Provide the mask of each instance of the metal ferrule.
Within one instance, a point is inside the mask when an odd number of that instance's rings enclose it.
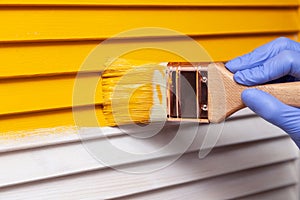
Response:
[[[194,121],[204,123],[208,123],[208,93],[207,84],[208,80],[207,71],[207,67],[209,63],[195,63],[175,62],[171,62],[166,66],[168,67],[167,74],[167,116],[169,121]]]

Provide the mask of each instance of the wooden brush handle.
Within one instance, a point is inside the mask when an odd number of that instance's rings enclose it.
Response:
[[[248,88],[256,88],[264,91],[269,93],[277,98],[281,101],[291,106],[300,107],[300,82],[295,82],[274,84],[258,85],[260,86],[249,87],[238,84],[233,80],[233,74],[226,69],[223,63],[213,63],[208,66],[208,115],[209,121],[213,123],[217,123],[222,121],[229,116],[235,112],[245,107],[241,99],[241,95],[242,91]]]

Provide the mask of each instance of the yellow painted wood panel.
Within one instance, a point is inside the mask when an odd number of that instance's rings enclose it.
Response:
[[[187,6],[185,5],[192,6],[234,6],[238,5],[241,6],[294,6],[298,5],[298,0],[249,0],[245,1],[241,0],[208,0],[174,0],[170,1],[166,0],[116,0],[112,1],[106,0],[24,0],[0,0],[0,5],[79,5],[77,6],[86,5],[101,5],[126,6],[131,5],[129,6],[146,5],[158,5],[163,6],[161,5],[173,6],[182,5]]]
[[[4,80],[0,80],[0,88],[1,100],[0,115],[7,114],[25,112],[38,111],[50,109],[72,107],[73,98],[74,82],[75,78],[73,74],[72,76],[43,77],[22,79]],[[95,96],[95,100],[87,100],[84,95],[75,99],[77,99],[77,106],[99,104],[103,102],[102,97],[101,88],[97,86],[97,91],[94,92]],[[83,84],[87,87],[92,84],[92,80],[97,80],[97,76],[92,77],[81,77],[78,81]]]
[[[206,39],[208,40],[202,40],[201,38],[197,40],[208,52],[211,56],[214,61],[227,61],[243,54],[247,53],[251,51],[255,48],[275,39],[282,36],[287,37],[294,40],[297,40],[297,33],[285,34],[281,33],[283,34],[263,35],[255,35],[235,36],[235,35],[224,37],[210,37]]]
[[[96,0],[84,1],[69,0],[61,1],[33,0],[24,2],[0,0],[0,15],[1,19],[0,26],[4,29],[0,33],[0,79],[0,91],[2,95],[0,113],[0,132],[12,131],[59,126],[75,126],[71,109],[75,74],[90,51],[101,41],[125,30],[136,28],[153,26],[157,27],[170,28],[191,36],[204,47],[215,61],[224,61],[249,51],[258,46],[279,36],[287,36],[294,39],[299,29],[298,25],[299,17],[295,1],[271,0],[260,1],[256,0],[247,1],[233,0],[223,3],[219,0],[207,1],[202,1],[191,0],[187,1],[177,0],[170,2],[163,0],[152,1],[148,0],[139,1],[135,0],[128,1],[118,0],[113,2]],[[178,56],[151,50],[142,50],[125,55],[131,59],[139,59],[155,61],[178,61]],[[103,100],[99,88],[97,89],[95,102],[88,102],[83,98],[79,105],[101,104]],[[102,126],[105,124],[102,111],[99,107],[97,113]],[[241,6],[251,6],[248,8],[239,8],[225,7],[230,5]],[[132,36],[163,36],[150,33]],[[101,71],[104,66],[95,66],[94,71]],[[28,6],[5,6],[6,4],[13,5],[27,4]],[[79,6],[84,5],[99,5],[93,7]],[[259,9],[252,6],[268,6]],[[61,7],[48,5],[70,5]],[[135,45],[132,41],[124,45]],[[84,82],[88,85],[88,78]],[[88,112],[82,111],[84,116]],[[30,6],[31,5],[45,5],[43,6]],[[204,6],[217,6],[209,8]],[[275,5],[279,8],[271,8]],[[95,126],[91,120],[91,126]],[[184,7],[175,7],[180,5]],[[197,6],[193,8],[188,6]]]
[[[296,40],[297,38],[297,33],[286,34],[282,34],[262,35],[251,35],[241,36],[205,37],[194,37],[194,40],[198,42],[208,53],[212,60],[208,61],[227,61],[237,56],[247,53],[251,51],[255,48],[266,43],[271,41],[281,36],[284,36]],[[160,62],[173,61],[186,61],[180,57],[163,51],[144,49],[129,53],[122,57],[130,59],[143,60]],[[196,60],[200,62],[208,60],[206,60]]]
[[[85,59],[89,54],[100,42],[96,41],[88,42],[80,41],[78,42],[58,42],[38,43],[34,43],[0,44],[0,78],[11,76],[34,75],[44,74],[63,73],[76,73]]]
[[[40,59],[41,63],[37,64],[35,70],[45,67],[44,61],[49,61],[52,57],[51,53],[55,54],[53,62],[48,63],[48,73],[57,74],[57,75],[40,76],[9,79],[4,79],[0,81],[0,92],[2,95],[1,104],[6,106],[0,107],[0,114],[7,114],[24,112],[39,111],[70,107],[72,106],[75,74],[76,70],[75,66],[79,67],[82,61],[75,58],[77,54],[76,48],[80,52],[81,46],[85,47],[86,44],[75,46],[71,44],[68,46],[75,55],[65,53],[67,58],[64,62],[65,56],[57,57],[61,50],[60,46],[50,46],[48,50],[44,45],[38,46],[45,50],[42,57],[46,60]],[[247,39],[247,37],[232,38],[228,37],[228,40],[219,38],[212,38],[204,40],[198,39],[198,42],[204,46],[204,48],[216,55],[224,55],[224,52],[241,53],[246,53],[254,45],[259,45],[271,40],[273,36],[255,37],[255,40]],[[1,60],[7,64],[13,63],[15,65],[8,68],[4,63],[0,69],[11,70],[10,73],[16,72],[15,76],[30,72],[31,68],[30,61],[36,62],[36,55],[31,53],[36,46],[24,48],[24,52],[14,46],[6,56],[5,48],[1,49],[4,55],[0,55]],[[168,61],[182,61],[179,57],[168,52],[157,50],[142,49],[126,55],[125,58],[140,60],[147,60],[159,62]],[[103,102],[100,86],[95,93],[95,101],[86,100],[83,94],[80,105],[102,104]],[[60,64],[64,64],[71,69],[74,70],[74,74],[64,75]],[[10,59],[11,52],[18,52],[23,56],[27,49],[27,60],[18,59],[18,55]],[[99,76],[81,78],[81,84],[89,85],[93,79],[99,78]],[[246,44],[245,48],[239,48],[240,43]],[[31,71],[31,74],[41,73],[41,71]],[[104,66],[99,66],[96,70],[102,70]],[[237,52],[236,49],[244,50],[244,52]],[[28,66],[23,66],[22,63],[28,63]],[[62,44],[62,48],[68,48]],[[15,59],[17,63],[10,61]],[[93,46],[92,43],[86,46]],[[73,57],[75,62],[71,62]],[[2,76],[6,73],[1,72]],[[76,57],[84,57],[84,55]],[[116,43],[117,47],[120,44]],[[36,52],[43,52],[38,50]],[[220,51],[215,53],[214,51]],[[73,63],[75,64],[73,69]]]
[[[10,48],[0,48],[0,59],[3,63],[1,69],[5,70],[0,73],[3,76],[18,76],[26,74],[39,74],[44,72],[54,74],[52,75],[40,75],[9,79],[6,77],[0,81],[1,104],[6,106],[0,106],[0,115],[7,114],[49,110],[50,109],[58,109],[71,107],[73,102],[74,81],[76,77],[76,72],[86,54],[80,55],[80,53],[88,53],[88,50],[94,48],[94,42],[87,44],[86,43],[75,45],[72,43],[66,43],[70,45],[58,45],[48,47],[43,45],[34,46],[26,45],[23,48],[14,46],[10,50],[4,51]],[[197,40],[208,52],[212,54],[217,61],[224,61],[240,54],[248,52],[256,46],[260,45],[277,37],[273,35],[271,36],[265,36],[249,38],[249,37],[241,37],[213,38],[198,38]],[[142,60],[159,62],[168,61],[183,61],[182,58],[171,53],[158,50],[141,49],[141,50],[132,52],[124,56],[124,58]],[[101,88],[101,80],[97,89],[94,93],[96,100],[87,100],[83,94],[78,106],[98,104],[103,103]],[[85,84],[87,88],[92,84],[92,80],[96,80],[101,77],[96,76],[88,76],[80,78],[81,84]],[[104,66],[98,66],[95,70],[103,70]],[[66,72],[74,72],[74,74],[64,74]],[[37,58],[35,52],[42,56]],[[244,48],[239,48],[242,42]],[[86,52],[80,51],[86,47]],[[12,57],[14,51],[18,53]],[[66,56],[62,56],[64,50]],[[69,54],[66,52],[72,52],[75,54]],[[117,47],[120,44],[116,43]],[[13,60],[17,62],[10,62]],[[293,35],[288,36],[293,37]]]
[[[65,8],[49,7],[43,8],[39,7],[35,8],[31,7],[2,7],[0,10],[0,18],[6,20],[1,20],[0,25],[4,31],[0,31],[0,41],[23,41],[46,40],[66,40],[89,39],[100,39],[110,37],[120,32],[135,28],[148,27],[160,27],[172,29],[192,36],[201,35],[235,34],[258,33],[290,32],[298,30],[298,13],[297,8],[259,9],[252,8],[244,9],[236,9],[232,8],[226,9],[217,8],[207,9],[203,8],[195,9],[188,9],[170,8],[166,9],[144,8],[135,9],[131,8],[122,9],[112,8],[70,8]],[[162,35],[146,32],[138,36],[160,36]]]
[[[34,43],[0,44],[0,78],[17,76],[47,74],[75,73],[79,70],[81,65],[89,54],[101,41],[78,41],[74,42],[58,42]],[[210,56],[216,61],[225,61],[234,57],[252,50],[254,48],[278,37],[285,36],[296,40],[296,33],[284,34],[276,34],[254,35],[222,36],[194,37],[195,40],[206,49]],[[169,54],[158,52],[144,53],[146,51],[141,51],[131,55],[131,59],[146,60],[158,62],[167,61],[181,61]],[[95,71],[103,69],[103,66],[98,66]],[[151,40],[152,43],[161,42],[158,40]],[[241,44],[243,44],[243,48],[241,48]],[[147,42],[144,42],[146,47]]]
[[[45,112],[28,113],[24,114],[4,116],[0,116],[0,136],[13,136],[15,135],[22,136],[22,134],[29,134],[31,133],[25,130],[33,130],[35,129],[46,128],[64,126],[76,126],[74,119],[73,112],[72,114],[72,109],[65,109],[61,110],[53,110]],[[84,123],[87,126],[93,127],[98,126],[105,126],[105,120],[101,109],[97,108],[96,110],[96,114],[99,124],[94,123],[94,121],[90,119],[91,108],[83,108],[77,112],[81,115],[86,119]]]

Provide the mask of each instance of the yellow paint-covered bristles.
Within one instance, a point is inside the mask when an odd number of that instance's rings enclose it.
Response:
[[[102,92],[104,101],[103,106],[103,111],[107,125],[112,126],[134,123],[147,123],[154,120],[160,120],[165,118],[165,93],[166,86],[165,75],[166,67],[158,64],[150,64],[146,62],[134,61],[130,61],[122,59],[118,59],[107,66],[102,76]]]

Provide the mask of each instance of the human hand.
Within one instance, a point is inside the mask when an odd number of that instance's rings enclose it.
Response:
[[[250,86],[267,83],[294,81],[300,80],[300,43],[294,41],[287,38],[281,37],[266,44],[245,55],[236,58],[226,63],[227,69],[234,73],[234,79],[237,83]],[[284,104],[273,96],[263,91],[256,89],[247,89],[242,92],[241,97],[246,106],[247,106],[261,117],[273,124],[279,127],[289,134],[300,149],[300,109]]]

